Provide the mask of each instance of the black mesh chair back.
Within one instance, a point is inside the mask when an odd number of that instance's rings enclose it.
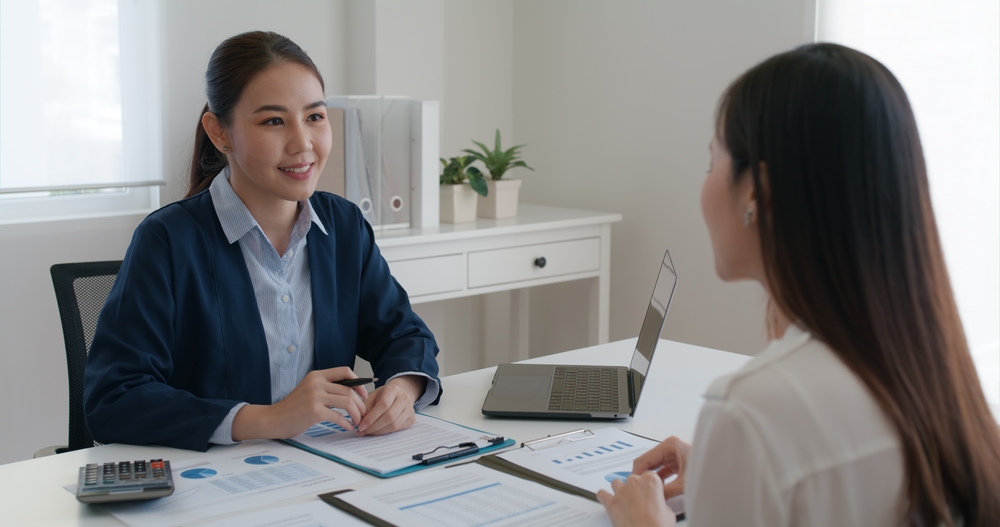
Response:
[[[111,261],[59,264],[53,265],[50,269],[57,300],[65,342],[69,388],[69,428],[68,451],[92,447],[95,443],[86,426],[83,409],[84,374],[88,355],[100,312],[115,281],[121,265],[120,261]]]

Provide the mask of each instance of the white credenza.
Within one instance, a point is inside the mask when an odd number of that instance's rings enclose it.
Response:
[[[459,224],[442,224],[434,228],[389,230],[377,233],[377,243],[395,278],[407,291],[413,304],[505,291],[511,291],[509,305],[491,307],[505,311],[500,317],[487,317],[491,320],[502,319],[508,328],[485,328],[497,337],[487,339],[486,362],[498,363],[527,358],[528,322],[528,287],[574,280],[590,280],[589,340],[592,345],[608,342],[609,336],[610,252],[611,224],[621,220],[621,214],[607,213],[525,204],[521,204],[517,218],[494,220],[481,218],[474,222]]]

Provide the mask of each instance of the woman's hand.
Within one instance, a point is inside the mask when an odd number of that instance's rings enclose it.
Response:
[[[382,386],[373,391],[371,395],[365,401],[368,411],[364,418],[358,425],[358,435],[378,435],[385,434],[410,427],[415,421],[414,403],[423,394],[426,387],[426,378],[412,375],[404,375],[392,379]]]
[[[633,465],[633,475],[642,475],[654,470],[662,482],[676,474],[676,479],[662,486],[662,493],[665,500],[684,493],[685,472],[690,449],[690,444],[672,436],[634,460]]]
[[[613,494],[602,489],[597,494],[597,499],[606,509],[614,525],[619,527],[628,526],[672,526],[676,525],[675,515],[666,504],[662,496],[663,490],[663,482],[655,472],[646,472],[640,475],[632,474],[625,481],[615,480],[612,483]]]
[[[666,504],[666,500],[684,493],[684,479],[690,445],[676,437],[671,437],[634,460],[633,465],[633,473],[624,482],[617,480],[612,482],[613,494],[601,489],[597,494],[598,501],[605,507],[615,526],[676,525],[674,513]],[[667,484],[663,482],[675,474],[676,479]]]
[[[232,436],[235,441],[260,438],[283,439],[294,437],[302,433],[316,423],[326,421],[335,423],[348,430],[355,429],[355,423],[360,423],[368,412],[364,399],[369,396],[363,385],[352,388],[334,384],[334,381],[357,378],[356,374],[348,367],[311,371],[283,400],[271,405],[246,405],[238,411],[233,421]],[[345,409],[350,417],[350,422],[338,411],[330,407]]]

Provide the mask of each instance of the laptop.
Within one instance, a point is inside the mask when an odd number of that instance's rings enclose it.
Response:
[[[541,365],[537,364],[503,364],[498,367],[490,390],[482,408],[482,414],[490,416],[583,419],[622,419],[634,415],[677,282],[677,275],[668,250],[664,256],[629,367]]]

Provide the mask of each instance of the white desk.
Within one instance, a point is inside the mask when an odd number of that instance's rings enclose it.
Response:
[[[440,406],[429,408],[426,413],[522,441],[583,427],[617,426],[658,440],[674,434],[689,440],[693,434],[701,401],[701,394],[715,377],[737,369],[751,358],[741,355],[668,341],[661,341],[635,418],[622,421],[596,422],[495,419],[482,416],[480,409],[492,379],[494,367],[443,378],[442,383],[445,391]],[[121,526],[120,522],[95,508],[81,504],[62,486],[76,482],[78,468],[90,462],[161,458],[177,461],[201,454],[196,452],[160,447],[142,447],[126,445],[105,446],[0,466],[0,526]],[[544,357],[531,361],[543,363],[584,363],[600,365],[628,365],[635,340],[631,339]],[[316,499],[311,496],[283,503]],[[369,485],[377,481],[374,477],[366,476]],[[331,463],[317,456],[316,463]]]
[[[526,204],[520,204],[517,217],[497,220],[481,218],[472,223],[444,224],[434,228],[389,230],[376,233],[377,243],[395,278],[406,289],[413,304],[506,291],[512,291],[509,309],[495,308],[484,318],[488,346],[485,352],[486,364],[493,364],[522,360],[528,358],[528,287],[577,280],[590,280],[589,345],[606,343],[609,338],[611,224],[622,219],[622,215]]]

